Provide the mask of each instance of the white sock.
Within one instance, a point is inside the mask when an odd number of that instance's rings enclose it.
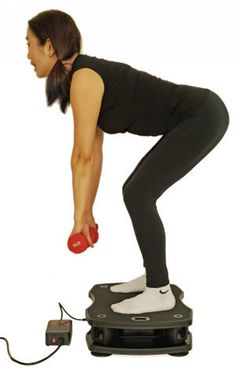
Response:
[[[171,290],[170,284],[158,288],[154,288],[146,287],[143,293],[131,298],[123,300],[122,302],[111,305],[111,308],[114,312],[128,314],[137,314],[151,312],[163,311],[173,309],[176,303],[175,298]]]
[[[145,274],[137,278],[133,279],[128,282],[116,285],[110,287],[110,290],[113,292],[119,292],[126,293],[133,292],[144,291],[146,286],[146,272]]]

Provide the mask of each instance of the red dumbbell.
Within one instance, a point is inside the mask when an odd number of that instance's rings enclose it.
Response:
[[[69,238],[67,243],[69,250],[76,254],[84,252],[89,246],[88,242],[84,234],[82,233],[73,233]],[[98,230],[98,224],[96,224],[96,228],[90,227],[89,231],[91,240],[92,240],[93,244],[97,241],[99,237]]]

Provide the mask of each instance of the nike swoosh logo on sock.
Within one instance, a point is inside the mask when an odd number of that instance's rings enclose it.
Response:
[[[164,292],[161,290],[160,291],[161,294],[166,294],[169,290],[168,288],[168,290]]]

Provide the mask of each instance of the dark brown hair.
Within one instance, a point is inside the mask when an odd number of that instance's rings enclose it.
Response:
[[[76,52],[80,53],[82,41],[80,32],[71,16],[61,11],[52,9],[52,10],[43,11],[28,21],[28,24],[30,29],[38,39],[40,45],[44,45],[47,39],[49,38],[57,55],[58,59],[47,78],[46,85],[47,104],[50,106],[58,99],[62,113],[65,113],[70,101],[70,93],[71,73],[64,66],[61,61],[68,59]]]

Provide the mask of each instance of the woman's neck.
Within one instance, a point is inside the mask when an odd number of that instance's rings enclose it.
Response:
[[[77,52],[75,52],[70,58],[62,61],[62,62],[64,65],[66,69],[70,71],[72,67],[72,65],[74,61],[77,57],[80,54]]]

